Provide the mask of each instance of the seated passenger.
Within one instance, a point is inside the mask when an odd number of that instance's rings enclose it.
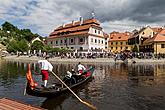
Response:
[[[67,71],[67,75],[65,76],[63,80],[67,85],[71,85],[76,83],[76,81],[71,72]]]

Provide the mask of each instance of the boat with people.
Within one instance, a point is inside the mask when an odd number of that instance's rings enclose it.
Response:
[[[29,68],[28,71],[26,75],[27,79],[26,93],[29,95],[41,97],[53,97],[57,96],[61,94],[69,91],[68,88],[61,83],[52,83],[52,84],[47,86],[47,87],[38,86],[37,81],[36,83],[32,77],[31,71]],[[84,70],[82,76],[78,78],[76,76],[78,75],[72,75],[72,80],[67,77],[66,76],[63,80],[67,86],[71,89],[80,87],[93,79],[93,73],[95,69],[93,66],[89,67],[88,69]],[[85,74],[89,74],[87,76],[83,75]],[[68,80],[66,82],[66,79],[70,79]],[[30,66],[29,67],[30,69]]]

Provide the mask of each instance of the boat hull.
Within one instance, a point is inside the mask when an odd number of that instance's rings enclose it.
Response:
[[[33,96],[44,97],[55,97],[60,95],[66,92],[70,92],[69,91],[66,87],[62,87],[62,84],[56,84],[49,87],[50,88],[37,87],[33,89],[31,88],[29,84],[27,84],[26,93]],[[92,67],[88,69],[87,72],[90,72],[90,76],[87,77],[81,81],[80,81],[77,83],[70,86],[69,87],[73,90],[79,88],[87,83],[93,79],[93,75],[92,77],[94,71],[94,67]]]

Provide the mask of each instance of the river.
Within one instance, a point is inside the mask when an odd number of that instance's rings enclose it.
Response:
[[[139,64],[109,63],[101,64],[95,63],[97,64],[83,64],[88,67],[91,65],[95,66],[94,79],[86,85],[75,91],[78,96],[82,99],[96,106],[98,110],[165,110],[165,64]],[[51,110],[91,110],[87,106],[79,102],[74,96],[69,93],[61,95],[51,99],[49,99],[27,95],[23,95],[24,89],[26,85],[26,79],[25,75],[27,70],[27,63],[25,63],[10,61],[0,60],[0,96],[1,98],[5,97],[13,99],[36,106],[39,106],[46,109]],[[62,78],[65,74],[67,70],[71,70],[76,64],[67,63],[63,64],[53,64],[54,68],[53,70],[56,74]],[[41,84],[41,75],[33,74],[34,79]],[[33,73],[38,71],[35,63],[31,63],[32,74]],[[48,83],[49,84],[52,82],[57,80],[51,73]]]

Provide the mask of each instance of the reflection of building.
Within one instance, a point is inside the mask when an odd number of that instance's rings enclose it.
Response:
[[[108,42],[109,46],[109,50],[111,50],[111,52],[119,52],[127,50],[130,51],[131,50],[131,46],[129,45],[128,44],[128,39],[131,35],[131,33],[129,32],[122,33],[116,32],[112,32],[111,34],[110,32],[109,44]]]
[[[56,28],[49,36],[47,40],[47,43],[53,47],[66,48],[72,49],[75,50],[86,50],[86,52],[89,48],[91,50],[100,49],[105,49],[105,42],[104,33],[101,26],[100,27],[100,23],[94,18],[89,19],[85,20],[84,21],[82,17],[80,17],[80,21],[77,22],[73,21],[69,24],[63,24],[63,25]]]

